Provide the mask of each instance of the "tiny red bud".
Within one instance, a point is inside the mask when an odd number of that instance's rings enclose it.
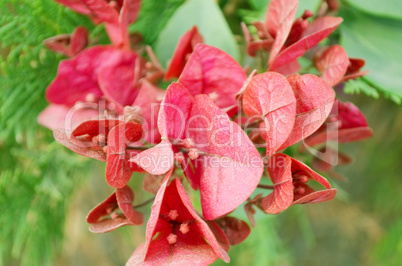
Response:
[[[304,175],[295,175],[293,179],[295,179],[293,180],[299,182],[303,183],[307,183],[309,179],[308,176]]]
[[[304,20],[308,18],[313,16],[314,15],[312,11],[308,10],[305,10],[302,16],[303,21]]]
[[[296,189],[295,192],[297,194],[301,195],[305,193],[305,188],[301,187],[300,187]]]
[[[198,150],[194,148],[192,148],[190,149],[188,154],[190,159],[193,160],[197,159],[199,156]]]
[[[215,101],[219,98],[219,94],[215,93],[217,92],[213,92],[208,94],[209,98],[213,100],[214,101]]]
[[[147,62],[145,65],[146,70],[147,69],[151,69],[153,65],[152,64],[151,62]]]
[[[171,245],[176,243],[177,241],[177,235],[176,235],[172,233],[167,237],[167,240]]]
[[[115,207],[109,207],[106,209],[106,213],[111,214],[113,212],[114,208]]]
[[[107,139],[105,135],[104,134],[100,134],[100,135],[93,137],[92,140],[93,143],[98,146],[105,146],[107,142]]]
[[[183,145],[186,149],[190,149],[191,148],[195,145],[194,141],[190,138],[186,138],[183,143]]]
[[[184,234],[188,233],[190,230],[189,226],[187,222],[184,223],[183,222],[180,226],[180,229],[179,230]]]
[[[117,213],[112,213],[111,216],[111,218],[115,220],[119,218],[119,214]]]
[[[179,153],[175,153],[174,158],[176,162],[181,163],[183,162],[185,158],[184,157],[184,156],[182,152],[177,152]]]
[[[176,220],[177,216],[178,218],[178,214],[177,210],[170,210],[168,214],[168,217],[172,220]]]
[[[86,102],[95,103],[97,100],[97,98],[95,94],[93,93],[89,93],[88,95],[87,93],[85,100]]]

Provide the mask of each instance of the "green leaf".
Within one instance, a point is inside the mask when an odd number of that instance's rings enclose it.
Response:
[[[137,21],[130,26],[130,32],[138,32],[142,34],[143,40],[146,44],[153,44],[156,40],[159,34],[169,19],[174,13],[179,6],[185,1],[183,0],[167,0],[163,1],[147,0],[143,0],[141,3],[141,7]]]
[[[219,48],[228,53],[237,60],[239,59],[239,50],[235,39],[229,28],[219,7],[213,0],[191,0],[186,2],[178,8],[165,27],[159,36],[156,46],[155,51],[159,59],[163,65],[167,65],[168,60],[172,57],[174,51],[180,37],[194,25],[197,25],[199,30],[204,38],[204,42],[211,45]]]
[[[366,60],[366,67],[370,72],[365,78],[369,83],[383,92],[387,96],[395,101],[399,101],[402,96],[402,77],[401,73],[402,67],[402,53],[400,53],[400,44],[402,41],[402,21],[392,19],[376,17],[353,11],[349,9],[348,12],[343,12],[344,21],[341,25],[341,44],[346,50],[349,56],[362,58]]]
[[[377,0],[346,0],[346,2],[355,8],[360,10],[371,14],[374,15],[392,18],[398,19],[402,19],[402,1],[398,0],[387,0],[386,2]]]
[[[257,10],[261,10],[266,9],[268,4],[271,1],[269,0],[249,0],[250,5],[255,9]]]
[[[299,0],[299,2],[295,17],[297,18],[301,16],[304,12],[305,10],[309,10],[313,12],[314,14],[317,11],[321,3],[321,0]]]

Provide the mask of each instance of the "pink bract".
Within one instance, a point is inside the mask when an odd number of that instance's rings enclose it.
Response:
[[[163,264],[188,265],[189,261],[195,265],[208,265],[220,257],[226,262],[230,261],[227,253],[223,246],[218,242],[217,238],[224,239],[224,234],[221,229],[218,237],[215,236],[218,227],[214,227],[215,234],[212,232],[207,223],[200,218],[193,208],[189,198],[179,180],[176,178],[168,185],[169,178],[171,173],[169,173],[156,196],[146,231],[146,242],[138,247],[126,265],[150,265]],[[156,238],[153,237],[157,234]]]
[[[242,86],[247,77],[239,63],[226,53],[215,47],[204,44],[197,44],[181,74],[178,82],[188,89],[193,96],[200,94],[207,94],[221,108],[229,107],[236,104],[236,100],[235,96]]]

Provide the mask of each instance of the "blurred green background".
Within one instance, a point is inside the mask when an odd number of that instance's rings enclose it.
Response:
[[[122,228],[111,233],[96,235],[89,232],[85,220],[88,211],[113,191],[104,183],[104,165],[74,154],[55,142],[50,131],[39,126],[36,121],[37,114],[47,105],[44,95],[45,88],[54,77],[61,57],[43,48],[42,41],[54,35],[71,32],[78,25],[84,25],[91,30],[91,39],[101,43],[108,43],[102,26],[93,26],[89,20],[49,0],[9,0],[0,3],[0,218],[0,265],[123,265],[138,244],[144,241],[144,226]],[[340,41],[350,56],[365,58],[370,74],[363,79],[348,83],[338,97],[345,101],[353,101],[364,113],[375,134],[373,138],[362,142],[342,145],[341,150],[354,157],[355,162],[349,166],[336,167],[337,171],[349,179],[345,182],[334,180],[334,186],[340,190],[335,200],[325,203],[293,207],[277,216],[257,214],[257,226],[244,243],[231,249],[231,265],[399,265],[402,260],[402,141],[402,113],[400,105],[402,94],[402,2],[394,0],[381,1],[349,0],[342,1],[339,13],[345,20],[329,41]],[[240,21],[250,22],[263,18],[268,0],[223,0],[216,2],[208,0],[144,0],[139,19],[130,29],[143,34],[143,42],[152,45],[164,64],[173,51],[178,38],[190,24],[197,24],[208,43],[218,46],[244,62],[244,55],[237,45],[241,39]],[[306,8],[316,11],[322,1],[316,0],[300,0],[298,15]],[[141,202],[151,196],[137,191],[135,202]],[[141,186],[142,178],[135,176],[130,182],[133,187]],[[197,10],[198,15],[183,16],[192,10]],[[225,265],[221,260],[214,265]],[[244,217],[240,209],[237,214]]]

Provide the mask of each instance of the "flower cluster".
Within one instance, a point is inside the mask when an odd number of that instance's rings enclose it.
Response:
[[[348,142],[366,138],[372,135],[363,114],[351,103],[342,103],[336,99],[333,86],[366,73],[360,70],[365,60],[349,58],[342,46],[334,45],[328,47],[316,46],[342,23],[342,18],[325,16],[325,10],[318,17],[307,11],[295,20],[298,0],[272,0],[268,7],[265,22],[254,22],[257,34],[251,35],[246,25],[242,24],[249,56],[269,55],[264,71],[247,73],[228,53],[204,43],[202,35],[195,25],[181,37],[166,72],[149,47],[131,49],[128,25],[135,21],[140,7],[140,0],[56,0],[75,11],[89,16],[94,23],[103,23],[112,44],[88,46],[88,31],[80,26],[70,35],[57,36],[44,41],[47,47],[68,57],[60,63],[56,77],[47,89],[46,96],[50,104],[39,116],[39,122],[53,130],[56,140],[76,153],[106,162],[106,182],[117,190],[92,210],[86,218],[92,232],[108,232],[122,226],[143,224],[144,216],[133,203],[135,194],[128,184],[133,172],[145,172],[143,189],[156,195],[146,230],[146,241],[136,249],[126,265],[196,264],[207,265],[219,258],[229,263],[228,251],[231,246],[243,242],[251,232],[246,222],[228,215],[243,203],[251,224],[255,226],[254,215],[256,207],[266,213],[275,214],[283,211],[293,204],[317,203],[334,199],[337,190],[331,187],[327,179],[302,162],[287,154],[288,147],[303,141],[299,151],[313,150],[322,155],[312,162],[321,171],[330,172],[337,161],[348,163],[348,156],[334,151],[331,141]],[[193,190],[200,190],[202,215],[194,209],[183,183],[188,182]],[[320,76],[306,74],[300,75],[301,67],[297,59],[302,56],[309,58]],[[273,190],[270,194],[251,197],[257,187]],[[171,81],[177,79],[164,90],[158,87],[161,81]],[[273,185],[260,184],[262,177],[268,177]],[[310,185],[315,182],[322,186],[322,190],[316,190]]]

